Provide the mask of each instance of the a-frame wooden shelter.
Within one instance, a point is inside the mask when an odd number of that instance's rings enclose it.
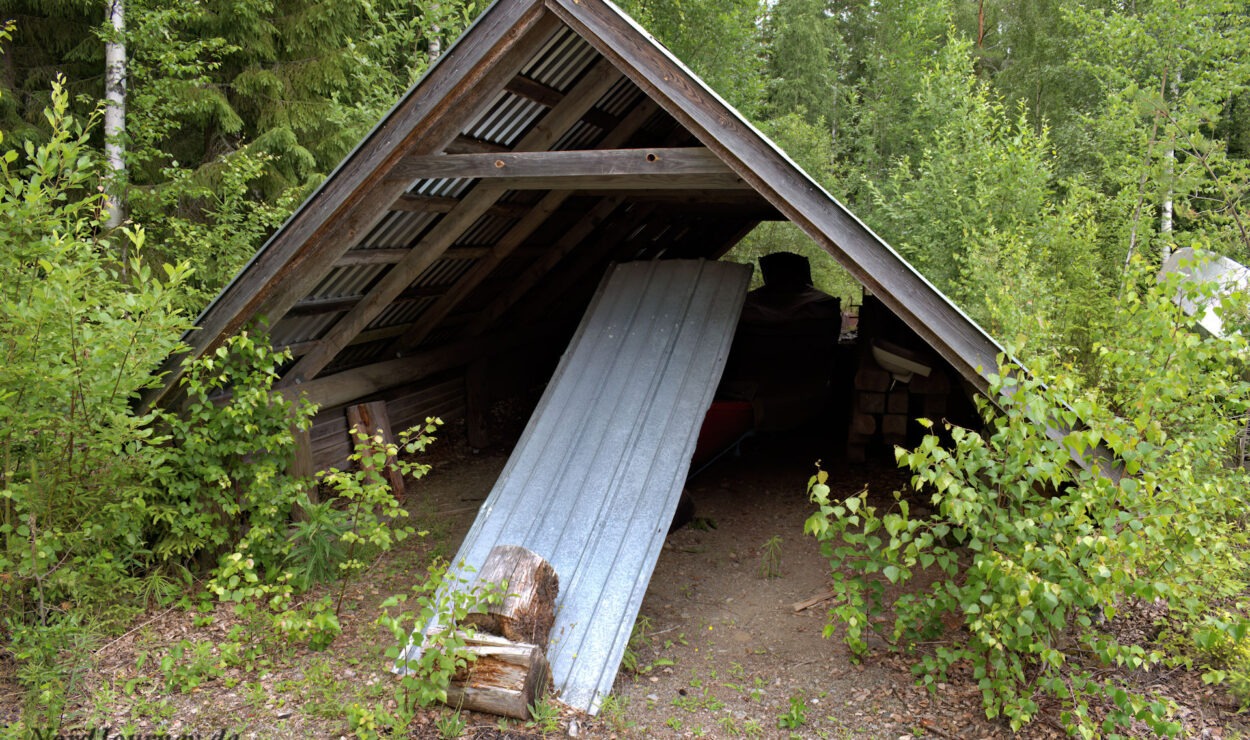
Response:
[[[474,410],[483,390],[498,375],[506,353],[543,346],[562,347],[610,262],[675,258],[718,258],[763,220],[790,220],[827,251],[967,381],[982,392],[1000,349],[988,335],[657,42],[606,0],[497,0],[426,74],[275,235],[201,316],[187,339],[192,356],[210,352],[231,334],[264,317],[276,345],[290,348],[296,359],[282,374],[281,386],[302,392],[327,410],[314,434],[319,461],[332,463],[348,446],[340,406],[368,398],[390,398],[396,425],[441,410]],[[176,357],[146,403],[169,404],[177,395],[179,372]]]

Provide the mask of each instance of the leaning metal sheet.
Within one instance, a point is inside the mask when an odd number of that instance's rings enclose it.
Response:
[[[560,589],[548,658],[561,701],[594,714],[611,687],[683,487],[699,430],[722,372],[750,277],[750,267],[729,263],[701,261],[628,262],[612,269],[603,281],[515,449],[461,547],[457,560],[478,570],[495,544],[523,545],[546,558],[558,573]]]

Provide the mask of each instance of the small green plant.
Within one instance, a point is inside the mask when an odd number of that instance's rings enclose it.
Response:
[[[446,740],[452,740],[461,736],[467,728],[467,722],[462,716],[460,711],[457,710],[440,714],[435,721],[435,725],[440,737]]]
[[[362,546],[385,552],[415,532],[414,527],[393,525],[394,520],[408,517],[409,513],[397,498],[384,473],[388,469],[397,470],[402,476],[420,478],[429,472],[429,466],[401,458],[399,454],[401,449],[410,454],[424,451],[434,440],[433,434],[442,423],[441,418],[426,418],[424,426],[414,427],[401,433],[398,443],[386,443],[380,431],[371,435],[356,431],[356,446],[349,459],[355,466],[355,470],[345,471],[333,468],[321,474],[323,484],[335,494],[350,525],[342,529],[339,539],[346,544],[345,559],[339,563],[341,581],[334,615],[339,616],[349,580],[368,565],[359,555]]]
[[[622,667],[629,673],[641,673],[638,653],[650,645],[648,634],[650,627],[650,619],[645,615],[640,614],[636,619],[622,659]]]
[[[188,693],[198,688],[205,683],[221,677],[224,673],[224,666],[214,653],[214,644],[204,641],[192,641],[184,639],[171,646],[161,659],[159,666],[167,690],[183,693]]]
[[[560,709],[550,698],[545,698],[528,706],[531,720],[526,723],[526,727],[535,728],[544,733],[555,733],[559,728]]]
[[[467,668],[473,657],[466,649],[468,633],[455,628],[469,613],[502,602],[503,592],[496,584],[479,584],[469,589],[470,581],[465,575],[450,572],[446,562],[438,561],[429,566],[427,579],[413,588],[415,610],[392,614],[392,610],[408,601],[408,595],[394,595],[383,602],[383,612],[377,623],[390,630],[395,643],[386,650],[386,656],[394,661],[402,675],[395,699],[401,710],[408,711],[447,700],[447,690],[454,675]],[[422,639],[419,645],[413,639]]]
[[[763,737],[764,733],[764,729],[757,719],[752,718],[748,718],[744,720],[742,729],[743,733],[746,737],[754,738]]]
[[[600,707],[600,715],[609,729],[617,733],[625,733],[636,725],[629,718],[629,699],[615,694],[603,697]]]
[[[761,546],[761,557],[758,572],[760,578],[777,578],[782,576],[781,561],[783,538],[779,535],[774,535]]]
[[[1243,711],[1250,706],[1250,625],[1250,621],[1239,615],[1223,613],[1207,615],[1203,622],[1195,627],[1191,633],[1192,643],[1204,669],[1202,676],[1204,683],[1224,685],[1239,702]]]
[[[743,734],[738,725],[736,719],[730,715],[724,715],[716,721],[725,735],[735,737]]]
[[[273,624],[275,630],[291,642],[306,643],[314,652],[326,649],[341,632],[341,625],[337,615],[332,609],[330,597],[326,596],[314,603],[287,610],[274,616]]]
[[[806,724],[807,718],[807,707],[806,702],[801,698],[792,696],[789,700],[789,710],[778,717],[777,724],[780,729],[796,730]]]

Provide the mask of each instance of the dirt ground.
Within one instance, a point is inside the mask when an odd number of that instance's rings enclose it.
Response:
[[[629,738],[668,737],[993,738],[1011,735],[1004,723],[984,719],[976,686],[969,677],[954,677],[932,695],[916,687],[907,661],[882,651],[856,665],[840,641],[822,636],[827,617],[821,604],[797,611],[793,606],[827,591],[829,565],[802,526],[811,510],[804,488],[816,460],[823,460],[836,493],[846,496],[868,487],[885,501],[906,479],[886,461],[848,465],[838,460],[833,442],[814,435],[748,439],[739,457],[727,457],[689,483],[697,520],[669,536],[651,580],[626,660],[603,711],[595,718],[567,710],[525,723],[465,712],[462,738],[539,737]],[[324,652],[266,641],[250,659],[232,664],[196,685],[171,683],[168,659],[178,644],[198,646],[214,660],[237,635],[242,620],[226,605],[208,614],[166,607],[140,617],[129,632],[93,646],[89,667],[78,680],[61,728],[82,731],[109,726],[115,731],[213,734],[223,729],[243,737],[350,737],[347,716],[355,708],[387,703],[395,681],[382,654],[390,638],[375,624],[382,600],[419,582],[431,551],[451,557],[506,460],[507,445],[479,452],[469,449],[453,424],[431,451],[432,473],[411,487],[409,504],[419,525],[431,531],[382,558],[346,588],[342,635]],[[1231,737],[1247,731],[1222,691],[1207,687],[1187,672],[1158,677],[1169,696],[1181,703],[1188,737]],[[16,719],[23,699],[9,664],[0,664],[0,729]],[[424,713],[411,728],[412,737],[440,737],[447,709]],[[1059,737],[1057,716],[1047,716],[1024,730],[1022,737]],[[514,439],[520,427],[504,429],[502,439]],[[307,598],[338,592],[324,587]]]

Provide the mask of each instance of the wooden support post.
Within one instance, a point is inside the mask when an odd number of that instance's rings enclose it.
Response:
[[[309,480],[307,495],[309,503],[316,504],[319,500],[316,483],[312,480],[316,472],[311,437],[311,429],[300,429],[292,425],[292,433],[295,444],[294,456],[288,469],[288,473],[292,478]],[[297,505],[291,511],[292,520],[300,521],[307,521],[307,515],[303,508]]]
[[[488,713],[525,720],[530,718],[529,707],[538,703],[550,685],[550,667],[542,649],[532,644],[518,643],[492,635],[478,633],[472,636],[464,635],[467,650],[476,658],[454,676],[447,690],[447,704],[455,708]]]
[[[361,452],[366,458],[362,465],[368,467],[367,457],[376,449],[376,442],[380,436],[381,445],[394,443],[395,439],[390,423],[385,401],[376,401],[368,403],[350,406],[345,410],[349,426],[353,435],[353,445],[358,448],[362,447]],[[401,497],[406,493],[402,474],[389,463],[384,473],[396,497]],[[369,439],[362,443],[359,437],[365,434]]]
[[[472,362],[467,366],[465,380],[466,406],[466,431],[469,444],[474,448],[481,449],[489,446],[490,440],[487,428],[490,405],[492,401],[489,384],[489,360],[482,358]]]
[[[489,606],[485,612],[470,614],[461,622],[515,641],[532,643],[545,648],[554,622],[554,603],[558,593],[558,578],[553,567],[542,557],[523,547],[512,545],[497,545],[490,552],[477,577],[477,583],[492,583],[503,586],[506,595],[501,603]]]

